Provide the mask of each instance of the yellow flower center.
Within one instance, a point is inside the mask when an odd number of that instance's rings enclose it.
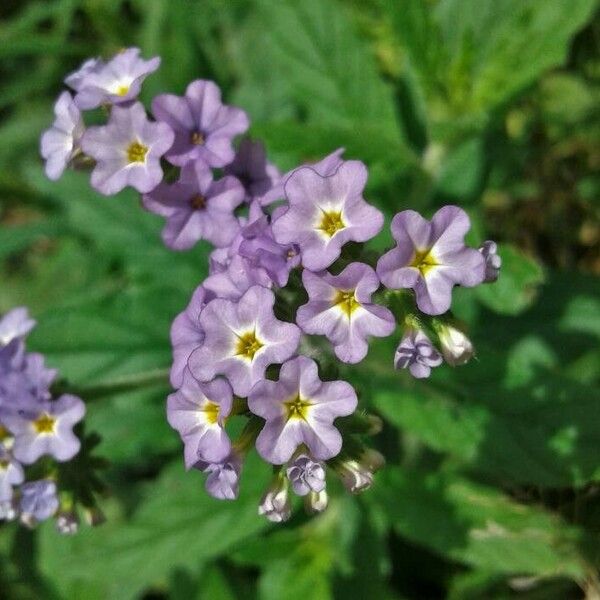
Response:
[[[410,265],[411,266],[417,268],[424,277],[431,269],[439,264],[436,260],[432,255],[430,249],[424,250],[416,250],[415,255]]]
[[[207,204],[206,198],[202,195],[201,194],[197,194],[190,199],[190,203],[191,207],[195,210],[202,210],[206,208],[206,204]]]
[[[284,403],[286,411],[287,420],[294,419],[301,419],[306,420],[309,410],[312,405],[310,401],[301,399],[299,395],[289,401]]]
[[[238,340],[236,346],[236,355],[248,359],[252,361],[256,353],[265,345],[257,338],[255,329],[238,336]]]
[[[146,155],[148,151],[148,147],[137,141],[131,143],[127,149],[127,155],[129,163],[142,163],[145,161]]]
[[[128,85],[122,85],[118,86],[115,92],[115,94],[121,97],[125,96],[129,91],[129,89],[130,89]]]
[[[56,420],[52,417],[46,413],[44,413],[36,419],[33,423],[34,428],[38,434],[53,433]]]
[[[205,139],[202,133],[198,131],[194,131],[191,135],[190,138],[190,142],[194,145],[202,145],[205,143]]]
[[[322,210],[322,217],[317,229],[322,231],[331,238],[337,232],[345,228],[346,226],[342,218],[341,211],[326,211]]]
[[[207,423],[212,425],[217,423],[219,419],[219,412],[220,408],[218,404],[214,403],[215,402],[208,401],[201,410],[204,414]]]
[[[338,290],[333,300],[333,304],[341,309],[345,315],[349,318],[354,311],[360,307],[360,303],[355,299],[355,290],[348,291]]]

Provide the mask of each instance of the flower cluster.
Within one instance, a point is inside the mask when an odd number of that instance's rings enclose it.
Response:
[[[496,279],[501,262],[494,242],[486,242],[479,250],[467,247],[464,238],[471,224],[465,211],[455,206],[443,206],[429,221],[410,209],[397,214],[390,225],[396,246],[377,259],[364,246],[382,230],[385,216],[363,198],[369,172],[361,161],[343,159],[343,148],[315,163],[301,165],[282,175],[268,160],[262,143],[245,138],[235,145],[233,140],[250,126],[243,110],[222,104],[220,90],[213,81],[192,81],[183,97],[162,93],[151,102],[153,121],[136,98],[142,79],[158,66],[158,59],[142,60],[137,49],[129,49],[107,62],[88,61],[65,81],[77,95],[62,94],[56,106],[57,122],[41,141],[49,177],[54,177],[77,158],[94,164],[90,183],[100,192],[112,195],[128,184],[142,193],[143,207],[167,219],[162,236],[167,247],[182,251],[205,239],[213,245],[208,276],[195,291],[187,308],[175,318],[171,332],[174,359],[170,377],[174,391],[167,400],[167,419],[183,440],[185,466],[205,472],[207,493],[224,500],[237,497],[244,456],[253,447],[276,471],[258,510],[272,521],[285,521],[291,513],[290,489],[304,500],[308,512],[320,512],[327,507],[326,483],[330,473],[337,474],[347,489],[355,493],[368,488],[384,458],[364,444],[365,436],[378,432],[377,418],[357,411],[358,397],[351,383],[336,379],[337,366],[358,364],[367,356],[371,339],[391,336],[399,325],[404,330],[391,364],[421,379],[445,361],[452,366],[465,363],[474,352],[470,341],[448,318],[453,286],[472,287]],[[80,112],[101,105],[109,107],[109,123],[83,130]],[[229,423],[241,421],[245,424],[236,439],[231,439]],[[160,159],[171,166],[164,179]]]
[[[26,352],[24,339],[35,325],[25,308],[14,308],[0,320],[0,519],[13,519],[19,516],[22,522],[30,526],[56,515],[58,529],[63,533],[73,533],[77,523],[72,498],[65,492],[59,501],[56,464],[70,461],[80,452],[81,442],[72,428],[84,418],[85,406],[81,399],[72,395],[64,394],[52,399],[50,388],[57,374],[55,370],[46,368],[42,354]],[[35,475],[37,480],[27,480],[30,474]]]

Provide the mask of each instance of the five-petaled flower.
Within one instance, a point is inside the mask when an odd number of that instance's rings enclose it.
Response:
[[[232,143],[234,137],[246,131],[249,125],[248,117],[243,110],[222,104],[220,89],[213,81],[198,80],[189,84],[183,97],[170,94],[159,95],[152,101],[152,112],[157,120],[167,123],[175,133],[175,141],[166,155],[167,160],[178,167],[191,161],[200,160],[210,167],[223,167],[233,161],[235,155]]]
[[[207,304],[200,314],[199,323],[205,334],[203,344],[193,352],[189,360],[188,365],[194,377],[201,381],[208,381],[219,375],[225,376],[229,381],[235,393],[240,396],[246,396],[254,384],[263,378],[267,367],[272,364],[279,364],[292,356],[298,347],[301,332],[296,325],[278,320],[273,313],[275,298],[272,290],[259,286],[252,286],[237,302],[219,298],[213,300]]]
[[[350,241],[364,242],[375,236],[383,227],[383,215],[379,210],[364,201],[362,194],[367,178],[367,169],[361,161],[347,161],[342,163],[334,173],[328,176],[322,176],[311,167],[300,168],[293,172],[285,184],[285,193],[290,207],[272,223],[275,240],[282,244],[297,244],[302,252],[302,263],[304,267],[313,271],[317,271],[327,268],[339,257],[343,245]]]
[[[380,286],[379,280],[374,270],[365,263],[351,263],[336,277],[327,272],[315,273],[305,270],[303,274],[303,282],[309,296],[309,302],[298,309],[296,320],[301,329],[308,334],[323,334],[332,342],[336,356],[342,361],[348,363],[358,363],[368,354],[368,336],[384,337],[390,335],[395,329],[395,320],[393,315],[387,308],[371,303],[371,296]]]
[[[450,307],[453,286],[459,284],[470,288],[483,282],[485,273],[485,261],[481,253],[474,249],[465,246],[464,237],[470,227],[469,217],[463,210],[455,206],[445,206],[436,212],[430,222],[414,211],[407,210],[397,214],[392,221],[391,227],[397,246],[378,259],[377,272],[382,283],[389,289],[414,288],[418,308],[425,313],[435,315],[446,312]]]
[[[340,452],[343,438],[333,423],[337,417],[351,415],[357,404],[357,395],[349,383],[342,381],[323,382],[319,379],[316,361],[304,356],[299,356],[282,364],[279,381],[262,380],[254,386],[248,398],[248,406],[253,413],[264,418],[266,422],[256,441],[256,448],[262,458],[273,464],[282,464],[288,461],[301,444],[305,444],[314,458],[321,460],[331,459]]]
[[[91,176],[92,186],[105,195],[115,194],[129,184],[142,193],[150,192],[161,182],[163,174],[159,158],[172,146],[174,135],[168,124],[149,122],[143,104],[136,103],[127,107],[116,106],[112,108],[110,118],[107,125],[88,128],[81,140],[82,150],[97,161]]]

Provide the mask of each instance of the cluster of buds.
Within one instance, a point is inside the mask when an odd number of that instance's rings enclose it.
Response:
[[[167,247],[182,251],[205,239],[215,247],[210,256],[208,277],[196,289],[187,308],[175,318],[171,331],[174,360],[169,380],[176,391],[167,398],[167,418],[184,443],[185,467],[205,472],[207,492],[218,499],[237,498],[243,459],[252,447],[274,468],[274,478],[258,509],[272,521],[285,521],[291,513],[289,490],[304,498],[308,512],[321,512],[327,505],[327,471],[337,474],[348,490],[355,493],[368,488],[384,459],[364,444],[364,436],[373,433],[372,420],[357,412],[358,396],[348,381],[334,380],[337,364],[359,364],[367,355],[371,338],[392,336],[398,325],[406,328],[394,359],[395,368],[406,368],[414,377],[425,377],[445,359],[451,364],[465,363],[472,351],[468,338],[440,317],[449,310],[454,285],[472,287],[495,278],[500,265],[494,244],[487,242],[478,250],[467,247],[463,239],[471,224],[466,213],[455,205],[441,208],[429,222],[411,209],[398,213],[391,223],[396,246],[378,259],[363,246],[383,229],[384,215],[362,197],[369,173],[362,161],[342,159],[343,149],[283,174],[268,162],[262,143],[245,138],[235,146],[233,140],[250,126],[243,110],[222,104],[220,90],[213,81],[192,81],[183,97],[163,93],[152,100],[152,120],[136,97],[144,77],[158,67],[159,58],[143,61],[137,49],[126,50],[107,62],[91,59],[65,81],[77,94],[63,93],[56,105],[57,122],[41,139],[49,177],[58,176],[68,163],[93,165],[91,185],[103,194],[114,194],[128,184],[141,192],[143,207],[167,219],[162,236]],[[80,111],[104,106],[110,114],[107,125],[84,128]],[[240,436],[232,441],[226,426],[236,417],[246,420]],[[443,353],[438,352],[427,329],[434,331]],[[169,168],[164,178],[160,158]]]
[[[12,520],[18,517],[29,527],[55,516],[57,529],[62,533],[68,534],[76,532],[78,520],[71,491],[60,489],[60,467],[74,459],[81,449],[81,441],[72,429],[84,418],[85,406],[81,399],[73,395],[63,394],[54,399],[49,388],[57,376],[56,370],[46,368],[42,354],[26,352],[25,338],[35,325],[25,308],[14,308],[0,320],[0,520]]]

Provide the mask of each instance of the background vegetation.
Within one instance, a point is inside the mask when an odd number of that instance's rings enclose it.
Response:
[[[50,1],[3,0],[0,11],[0,311],[27,304],[40,323],[29,344],[63,372],[71,387],[87,389],[89,428],[103,435],[98,451],[112,462],[104,475],[112,493],[103,503],[109,522],[71,538],[60,538],[49,523],[35,532],[0,524],[0,596],[8,598],[211,598],[308,599],[349,598],[597,598],[600,594],[600,393],[600,334],[598,197],[600,192],[599,23],[594,0],[54,0]],[[461,204],[475,221],[473,240],[499,239],[505,267],[499,283],[456,295],[453,308],[479,349],[479,360],[460,369],[441,368],[425,383],[390,370],[395,338],[377,343],[362,368],[341,373],[359,387],[363,403],[386,419],[377,443],[390,462],[370,491],[355,499],[333,489],[330,510],[311,520],[298,511],[289,525],[273,526],[256,515],[256,502],[269,477],[267,467],[249,463],[238,502],[220,503],[205,496],[200,474],[184,474],[179,441],[164,419],[165,373],[170,364],[169,325],[206,273],[207,245],[186,253],[169,253],[160,242],[161,219],[143,212],[133,192],[106,199],[91,191],[84,174],[68,173],[56,184],[45,179],[37,152],[38,134],[52,122],[52,105],[65,74],[87,58],[138,44],[145,56],[162,55],[162,68],[144,84],[144,100],[163,90],[180,94],[195,77],[216,79],[229,102],[242,106],[252,116],[252,134],[265,139],[272,160],[283,170],[344,145],[348,157],[364,159],[370,169],[368,198],[389,215],[409,207],[429,215],[444,202]]]

